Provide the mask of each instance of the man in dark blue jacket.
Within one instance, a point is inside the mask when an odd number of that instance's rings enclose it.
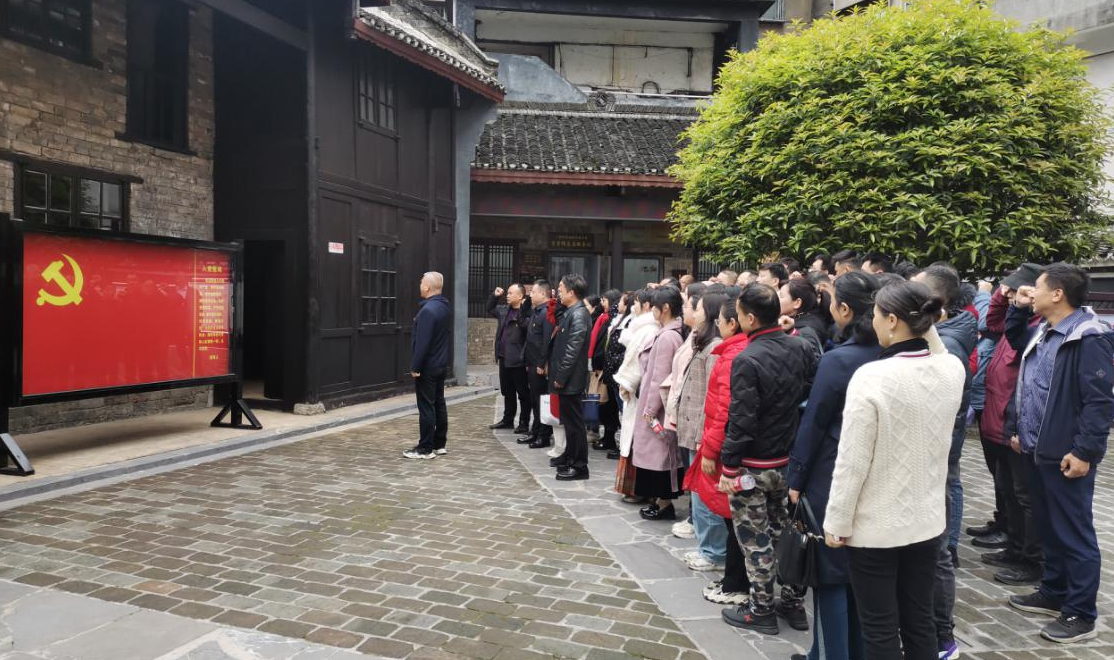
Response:
[[[1047,267],[1034,287],[1020,287],[1006,318],[1006,338],[1022,355],[1015,402],[1017,436],[1015,447],[1025,455],[1032,495],[1031,502],[1046,561],[1039,589],[1033,594],[1009,597],[1009,606],[1022,611],[1058,617],[1041,631],[1042,638],[1065,644],[1095,637],[1101,558],[1093,521],[1092,505],[1097,467],[1104,455],[1114,413],[1114,331],[1083,305],[1088,292],[1089,275],[1077,266],[1059,263]],[[1045,319],[1038,327],[1030,328],[1027,321],[1033,311]]]
[[[413,323],[411,375],[414,379],[419,413],[420,437],[418,445],[402,454],[407,458],[427,459],[446,454],[448,419],[444,391],[449,359],[452,330],[452,312],[450,302],[442,295],[443,275],[436,272],[430,272],[423,275],[420,285],[421,302]]]

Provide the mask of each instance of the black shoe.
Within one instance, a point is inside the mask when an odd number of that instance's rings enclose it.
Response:
[[[982,562],[990,566],[1012,569],[1018,567],[1023,563],[1022,559],[1008,549],[989,553],[983,553],[980,557]]]
[[[525,434],[529,433],[529,429],[528,425],[524,424],[520,424],[514,428],[513,432],[517,434]]]
[[[1001,583],[1014,586],[1036,585],[1041,581],[1042,575],[1042,571],[1039,565],[1031,564],[1027,564],[1011,568],[1006,568],[994,574],[994,579]]]
[[[960,562],[957,547],[953,546],[949,546],[948,550],[951,556],[953,568],[958,569],[960,566]]]
[[[550,441],[547,439],[537,439],[529,444],[529,449],[535,449],[546,448],[550,446]]]
[[[1060,616],[1061,603],[1054,601],[1038,591],[1027,595],[1013,595],[1008,598],[1008,605],[1017,610],[1024,612],[1056,617]]]
[[[489,425],[489,429],[496,430],[509,429],[513,429],[514,425],[512,421],[504,420],[494,424]]]
[[[613,449],[608,451],[606,455],[606,459],[617,460],[620,458],[621,454],[619,449]]]
[[[995,549],[1005,548],[1008,542],[1008,538],[1006,534],[1001,532],[996,532],[989,535],[974,538],[972,541],[973,546],[982,548]]]
[[[723,609],[721,613],[723,620],[729,625],[739,628],[756,631],[764,634],[775,635],[780,634],[776,615],[773,610],[763,613],[754,611],[753,606],[735,606],[737,607]]]
[[[1087,621],[1078,616],[1061,616],[1054,621],[1045,626],[1040,633],[1043,638],[1051,641],[1064,644],[1077,642],[1093,638],[1097,635],[1093,621]]]
[[[549,463],[550,467],[560,468],[567,465],[565,457],[553,457],[555,458],[550,458]]]
[[[992,520],[980,526],[972,526],[965,529],[966,533],[971,536],[978,537],[983,537],[1002,531],[1000,524],[996,520]]]
[[[807,617],[803,604],[799,602],[793,603],[789,603],[782,601],[778,601],[775,606],[775,612],[777,616],[785,620],[788,625],[795,630],[802,631],[807,631],[809,628]]]
[[[536,442],[536,438],[528,435],[518,438],[515,443],[519,444],[528,445]]]
[[[586,469],[579,470],[570,466],[566,466],[558,469],[556,476],[557,481],[587,480],[589,477],[589,471]]]
[[[650,505],[640,510],[641,517],[646,520],[676,520],[675,510],[672,504],[665,507],[660,507],[655,503],[651,503]]]

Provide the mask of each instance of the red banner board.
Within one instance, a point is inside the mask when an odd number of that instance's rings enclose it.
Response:
[[[232,254],[219,250],[27,231],[23,237],[22,332],[22,396],[31,396],[218,377],[231,374],[230,349],[232,326]]]

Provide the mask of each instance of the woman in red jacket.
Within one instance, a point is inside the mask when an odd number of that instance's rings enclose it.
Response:
[[[699,498],[692,498],[722,518],[728,531],[727,552],[724,578],[705,587],[704,598],[717,604],[740,605],[748,602],[750,589],[743,555],[734,534],[730,508],[726,495],[717,490],[722,470],[719,458],[724,439],[730,401],[730,380],[732,360],[747,346],[748,338],[740,329],[734,297],[729,299],[721,307],[718,325],[723,342],[713,350],[716,360],[709,378],[705,408],[704,430],[696,460],[686,475],[685,489],[697,494]]]

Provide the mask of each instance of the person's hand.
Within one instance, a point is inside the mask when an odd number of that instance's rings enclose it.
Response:
[[[1014,297],[1013,302],[1014,305],[1021,308],[1027,308],[1032,306],[1034,302],[1034,295],[1035,287],[1031,286],[1021,286],[1018,289]]]
[[[416,379],[417,378],[419,378],[421,374],[418,372],[416,372],[412,371],[411,374],[412,377]]]
[[[539,375],[544,375],[545,373],[545,368],[543,367],[536,367],[536,373]]]
[[[501,297],[505,294],[505,290],[501,287],[496,287],[494,291],[494,295],[497,297]]]
[[[1067,479],[1074,479],[1084,477],[1089,473],[1090,467],[1090,463],[1077,457],[1073,453],[1069,453],[1064,456],[1060,465],[1061,471]]]
[[[791,489],[788,492],[788,496],[791,503],[795,505],[798,504],[801,494],[799,490]]]
[[[1013,291],[1008,285],[1002,284],[999,287],[999,293],[1004,297],[1008,298]]]
[[[1016,434],[1010,438],[1010,446],[1014,452],[1020,454],[1021,452],[1021,448],[1019,438]]]
[[[991,293],[993,290],[993,285],[990,281],[986,280],[980,280],[977,285],[979,292]]]
[[[720,480],[717,486],[717,490],[722,493],[729,494],[734,494],[740,491],[736,478],[730,478],[724,475],[721,475]]]
[[[831,548],[836,549],[844,547],[846,543],[846,539],[839,537],[837,537],[825,531],[825,541],[827,546]]]
[[[793,280],[797,279],[801,279],[805,278],[805,275],[804,275],[798,271],[795,271],[789,275],[789,279]]]
[[[782,315],[779,319],[779,324],[782,330],[786,332],[790,332],[794,329],[795,325],[795,320],[793,317],[786,315]]]
[[[713,477],[717,474],[716,466],[716,461],[705,457],[701,457],[701,470],[706,476]]]
[[[557,389],[563,389],[563,385],[562,383],[554,382],[554,387]]]

